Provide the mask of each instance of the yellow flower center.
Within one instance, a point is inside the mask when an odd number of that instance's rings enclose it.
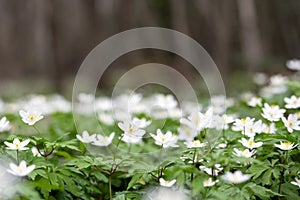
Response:
[[[242,124],[246,124],[247,122],[248,121],[244,118],[242,119],[241,120]]]
[[[251,139],[249,142],[249,146],[251,147],[255,144],[254,143]]]
[[[130,125],[129,130],[130,133],[134,132],[134,130],[133,126],[131,126]]]
[[[35,120],[36,118],[36,116],[34,115],[30,115],[29,118],[31,121]]]
[[[291,146],[291,142],[284,142],[282,143],[285,148],[289,148]]]

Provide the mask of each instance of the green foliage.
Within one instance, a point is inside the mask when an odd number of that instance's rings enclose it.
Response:
[[[208,143],[204,148],[188,149],[182,141],[178,142],[179,148],[163,148],[153,143],[152,137],[145,137],[142,145],[129,145],[120,141],[121,131],[115,123],[111,125],[103,125],[103,135],[108,135],[113,131],[116,135],[113,144],[107,147],[96,146],[92,147],[79,141],[76,137],[77,133],[71,113],[55,113],[50,116],[48,125],[42,128],[41,133],[33,134],[26,134],[21,131],[23,125],[17,115],[10,114],[6,117],[18,128],[16,134],[2,133],[2,141],[12,142],[16,137],[21,140],[30,139],[29,148],[36,147],[40,153],[40,157],[34,156],[30,150],[17,152],[13,150],[8,150],[5,145],[0,146],[1,160],[0,164],[6,167],[9,162],[17,163],[18,159],[26,161],[28,165],[35,165],[35,169],[12,187],[8,187],[4,197],[8,199],[26,200],[51,199],[109,199],[111,194],[114,200],[142,199],[149,188],[159,185],[159,179],[171,180],[176,179],[176,184],[175,188],[183,190],[193,199],[235,199],[239,200],[266,199],[299,199],[299,187],[291,184],[299,175],[300,161],[299,146],[290,151],[282,151],[273,145],[283,141],[287,141],[298,144],[300,140],[299,131],[288,133],[282,121],[275,122],[277,129],[276,134],[270,134],[262,133],[255,136],[256,141],[263,141],[263,146],[256,149],[255,155],[249,158],[235,156],[233,148],[244,150],[245,148],[240,141],[244,136],[239,132],[228,129],[218,135],[215,129],[209,131],[203,130],[196,139],[203,140],[208,139],[207,135],[212,134],[211,138],[214,142]],[[228,113],[235,113],[242,117],[255,117],[267,123],[265,119],[261,118],[261,107],[249,108],[244,101],[240,101],[228,109]],[[180,123],[178,119],[167,118],[163,120],[153,120],[146,134],[155,132],[159,126],[163,132],[170,130],[173,134],[177,134]],[[239,170],[251,176],[250,180],[236,184],[230,183],[220,178],[225,172]],[[91,122],[88,117],[81,116],[84,128],[88,130],[98,130]],[[299,82],[290,82],[288,92],[292,94],[299,92]],[[282,98],[262,99],[283,106],[284,104]],[[216,176],[209,174],[218,164],[222,167]],[[207,188],[204,183],[210,178],[216,183]],[[145,112],[137,115],[152,120]],[[226,143],[226,148],[219,148],[219,143]],[[199,168],[204,166],[212,170],[208,172]],[[30,127],[26,127],[26,133]]]

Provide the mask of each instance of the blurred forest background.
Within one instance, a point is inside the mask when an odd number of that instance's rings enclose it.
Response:
[[[143,26],[156,26],[170,28],[185,33],[200,43],[208,52],[214,60],[219,68],[225,81],[229,82],[234,79],[234,74],[245,76],[257,71],[271,73],[283,71],[286,59],[299,58],[300,52],[300,0],[294,0],[191,0],[71,0],[0,0],[0,68],[1,92],[17,92],[15,89],[11,90],[12,85],[25,82],[31,86],[27,90],[31,91],[35,88],[41,88],[50,91],[64,91],[72,82],[83,60],[94,47],[107,38],[122,31]],[[134,66],[149,62],[157,62],[166,64],[180,70],[186,76],[192,79],[194,74],[191,66],[181,58],[158,50],[140,50],[128,54],[115,61],[106,73],[101,83],[104,88],[109,86],[125,71]]]

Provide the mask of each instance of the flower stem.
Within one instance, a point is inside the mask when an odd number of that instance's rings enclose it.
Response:
[[[38,128],[34,125],[32,126],[39,135],[41,135],[40,130],[39,132]]]
[[[109,175],[109,181],[108,179],[109,183],[109,190],[110,200],[112,200],[112,188],[111,179],[111,175]]]
[[[195,161],[197,150],[195,147],[194,152],[192,163],[194,167],[195,165]],[[194,175],[192,172],[191,174],[191,181],[193,181],[193,177]]]
[[[116,156],[118,149],[120,143],[124,136],[124,134],[123,134],[118,141],[116,147],[116,149],[113,156],[113,160],[115,163]]]
[[[19,166],[19,151],[18,148],[16,153],[17,157],[17,162]]]
[[[157,171],[158,171],[157,180],[159,183],[159,180],[162,176],[162,165],[161,167],[162,157],[163,145],[162,145],[160,150],[159,153],[159,163]]]

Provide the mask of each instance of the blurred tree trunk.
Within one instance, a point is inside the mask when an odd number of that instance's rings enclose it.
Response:
[[[256,13],[255,1],[253,0],[237,0],[238,10],[241,30],[240,33],[242,50],[245,57],[246,63],[248,63],[247,67],[249,71],[256,71],[263,57],[263,50],[259,31],[256,18],[257,14]]]
[[[51,17],[52,19],[51,11],[52,13],[51,6],[51,2],[47,1],[34,0],[34,4],[35,14],[33,25],[34,23],[34,32],[33,36],[34,46],[34,63],[39,70],[39,73],[47,76],[48,75],[54,73],[52,72],[54,67],[53,59],[54,53],[52,44],[53,40],[51,33]],[[47,81],[51,81],[51,78],[50,80]],[[46,77],[49,78],[51,77]]]
[[[214,30],[215,39],[214,42],[214,56],[217,65],[222,74],[222,77],[226,80],[227,75],[229,71],[230,60],[229,60],[231,55],[230,55],[232,51],[231,46],[231,40],[232,24],[234,20],[234,11],[233,13],[234,7],[234,2],[231,0],[227,1],[223,1],[221,4],[218,0],[218,2],[214,2],[215,4],[213,7],[212,14]]]

